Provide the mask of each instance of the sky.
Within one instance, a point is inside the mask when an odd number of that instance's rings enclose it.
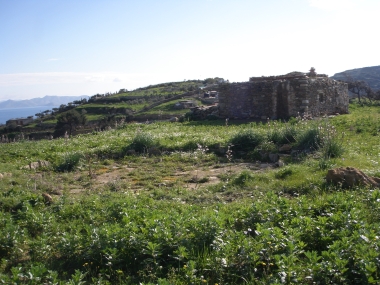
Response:
[[[130,90],[158,83],[219,77],[235,82],[248,81],[251,76],[281,75],[294,71],[306,72],[313,66],[317,72],[330,75],[350,69],[380,65],[378,31],[379,0],[153,0],[0,0],[0,101],[28,99],[50,95],[93,95],[99,93],[115,92],[124,88]]]

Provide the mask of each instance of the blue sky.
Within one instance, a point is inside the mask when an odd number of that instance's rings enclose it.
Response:
[[[277,75],[295,71],[306,71],[314,66],[318,72],[330,75],[344,70],[368,66],[380,65],[379,46],[377,39],[377,18],[380,11],[380,1],[376,0],[170,0],[58,0],[0,0],[0,100],[33,98],[48,95],[92,95],[98,93],[113,92],[123,88],[132,89],[158,83],[212,77],[222,77],[231,81],[247,81],[250,76]]]

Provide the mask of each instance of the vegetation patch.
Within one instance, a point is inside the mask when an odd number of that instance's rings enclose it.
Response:
[[[170,123],[162,122],[149,124],[127,123],[119,124],[111,129],[59,139],[35,141],[24,140],[1,144],[0,169],[0,283],[13,284],[375,284],[380,283],[380,270],[378,249],[380,245],[380,192],[378,188],[357,186],[348,190],[326,184],[325,179],[328,168],[354,166],[368,175],[379,177],[380,147],[370,122],[376,124],[380,114],[377,106],[352,105],[351,114],[311,121],[252,123],[234,123],[232,119],[227,126],[224,121]],[[53,167],[32,169],[23,167],[42,160],[50,162]],[[281,155],[278,162],[263,161],[260,157],[265,153]],[[160,149],[158,155],[150,155],[154,148]],[[256,160],[250,157],[252,153],[260,154]],[[46,195],[51,196],[51,203],[45,200]],[[362,131],[357,133],[357,126],[362,126]]]

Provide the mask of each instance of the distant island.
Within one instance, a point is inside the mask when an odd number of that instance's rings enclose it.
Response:
[[[40,98],[36,98],[24,100],[8,100],[1,102],[0,103],[0,109],[26,108],[32,107],[43,106],[49,106],[54,107],[71,102],[76,100],[80,100],[84,98],[88,99],[90,97],[86,95],[76,96],[63,96],[47,95],[47,96]]]

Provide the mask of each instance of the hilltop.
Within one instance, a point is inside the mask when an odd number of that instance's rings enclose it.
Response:
[[[184,118],[185,114],[189,112],[191,107],[210,105],[214,104],[216,100],[215,96],[209,96],[213,98],[204,98],[204,93],[217,87],[218,84],[224,81],[222,78],[215,77],[202,80],[190,80],[179,82],[172,82],[164,83],[138,88],[134,90],[120,89],[119,91],[100,94],[99,93],[87,98],[80,97],[76,97],[70,102],[54,105],[59,106],[36,114],[37,118],[32,123],[28,122],[22,124],[22,127],[19,122],[10,122],[6,127],[0,128],[0,134],[6,134],[8,138],[12,139],[21,132],[33,139],[39,139],[51,137],[52,135],[56,136],[55,130],[59,117],[65,116],[69,112],[74,112],[80,114],[86,123],[79,127],[80,123],[73,127],[73,134],[86,133],[101,129],[112,127],[121,122],[126,122],[137,121],[141,122]],[[47,104],[48,99],[55,96],[47,96],[43,98],[38,98],[31,100],[24,100],[25,104]],[[20,101],[9,100],[3,103],[4,106],[10,106],[15,102],[20,108]],[[44,103],[42,103],[41,99],[45,99]],[[62,130],[60,135],[66,131]]]
[[[348,70],[334,74],[331,78],[337,80],[341,80],[345,81],[347,80],[347,76],[352,78],[353,80],[362,81],[366,82],[372,89],[376,90],[380,90],[380,66],[373,66],[371,67],[367,67],[359,68]]]

